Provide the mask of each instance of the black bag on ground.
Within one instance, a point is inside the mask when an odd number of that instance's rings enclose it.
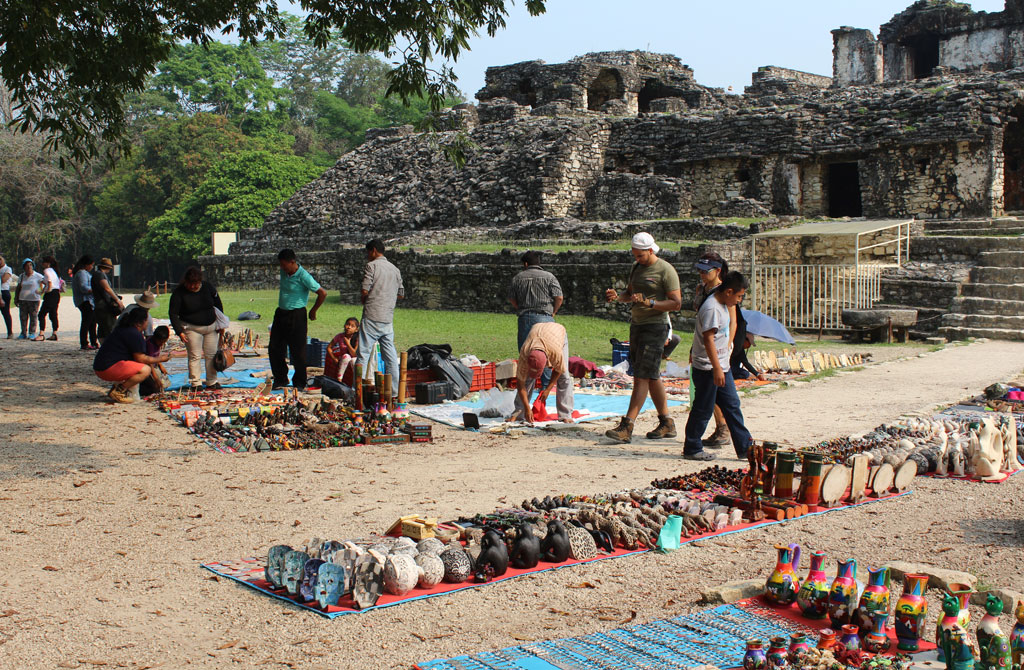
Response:
[[[407,368],[411,370],[426,369],[431,366],[426,357],[432,354],[438,354],[450,357],[452,353],[451,345],[447,344],[421,344],[410,348],[408,351]]]
[[[430,368],[436,375],[439,381],[450,381],[454,387],[454,399],[462,398],[468,393],[473,381],[473,371],[450,355],[443,357],[439,354],[433,354],[430,358]]]
[[[355,390],[349,386],[330,378],[321,375],[316,377],[314,381],[319,384],[323,396],[332,399],[342,399],[350,402],[354,401],[355,394]]]

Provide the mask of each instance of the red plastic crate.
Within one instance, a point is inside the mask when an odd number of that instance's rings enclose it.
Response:
[[[484,390],[488,390],[496,386],[496,367],[494,361],[477,366],[472,366],[473,378],[470,388],[470,392]]]
[[[423,383],[437,381],[436,376],[432,369],[426,368],[428,369],[413,369],[407,370],[407,390],[414,390],[417,383]]]

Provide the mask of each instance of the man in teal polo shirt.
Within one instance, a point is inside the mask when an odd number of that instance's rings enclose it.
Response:
[[[327,297],[327,293],[309,273],[299,265],[295,252],[290,249],[283,249],[278,256],[280,270],[279,302],[273,320],[268,351],[274,380],[273,389],[283,388],[288,385],[288,367],[286,361],[286,349],[295,371],[291,382],[296,389],[305,388],[307,382],[306,363],[307,319],[306,307],[311,290],[317,294],[316,302],[308,314],[308,318],[315,321],[318,310]]]

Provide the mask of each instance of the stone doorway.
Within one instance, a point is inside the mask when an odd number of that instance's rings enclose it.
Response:
[[[1006,126],[1004,133],[1003,147],[1004,161],[1004,210],[1008,212],[1013,211],[1024,211],[1024,106],[1019,106],[1013,110],[1013,116],[1017,119]]]
[[[833,218],[846,217],[861,217],[863,213],[861,190],[859,180],[859,167],[857,162],[842,162],[827,165],[827,179],[828,215]]]
[[[621,74],[615,69],[603,68],[587,88],[587,105],[589,110],[598,111],[607,101],[624,98],[625,89]]]
[[[913,66],[913,74],[915,79],[923,79],[931,76],[934,70],[940,63],[940,41],[938,35],[924,34],[915,37],[906,44]]]

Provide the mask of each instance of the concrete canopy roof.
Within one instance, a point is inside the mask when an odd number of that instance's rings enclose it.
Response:
[[[893,218],[885,220],[854,221],[844,222],[815,222],[798,225],[793,227],[759,233],[753,236],[754,238],[820,236],[843,235],[855,235],[876,232],[913,223],[913,219],[898,220]]]

